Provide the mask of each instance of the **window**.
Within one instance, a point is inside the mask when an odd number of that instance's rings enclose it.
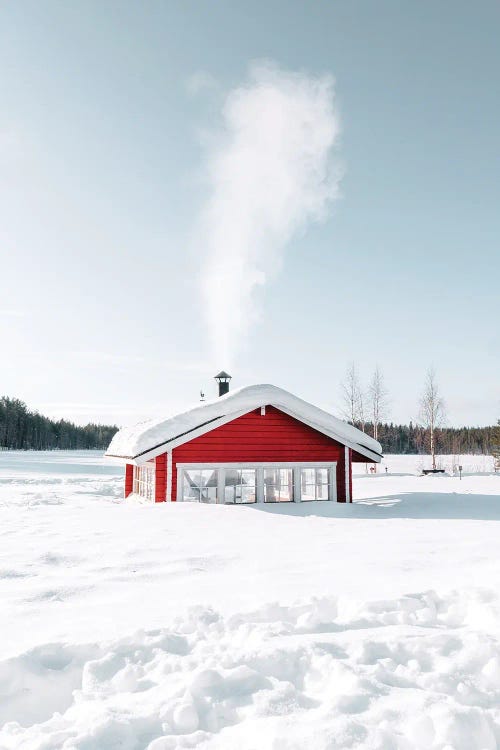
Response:
[[[257,499],[257,474],[256,469],[234,469],[228,468],[224,470],[224,503],[255,503]]]
[[[301,501],[329,500],[329,472],[328,468],[301,468]]]
[[[133,493],[134,493],[148,500],[153,501],[155,496],[155,467],[152,465],[134,466]]]
[[[292,468],[264,468],[264,482],[263,486],[264,494],[264,502],[289,502],[294,500],[294,473]]]
[[[331,463],[324,465],[306,462],[272,464],[271,462],[251,464],[177,464],[177,501],[235,504],[272,503],[329,500],[336,500],[336,463]]]
[[[217,503],[217,471],[212,469],[193,469],[183,471],[183,484],[182,501],[192,502]]]

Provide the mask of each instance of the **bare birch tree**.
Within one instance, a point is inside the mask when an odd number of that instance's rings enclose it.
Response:
[[[364,402],[362,390],[360,386],[355,363],[353,362],[349,367],[341,384],[342,402],[342,414],[347,421],[354,425],[361,425],[364,432],[365,424]]]
[[[444,402],[439,393],[434,367],[427,370],[424,389],[420,402],[420,419],[423,425],[429,430],[430,440],[430,451],[432,459],[432,468],[436,470],[436,454],[435,431],[437,427],[441,424],[445,416],[445,409]]]
[[[377,365],[368,388],[369,411],[371,420],[373,425],[373,437],[378,441],[379,427],[382,420],[387,417],[388,406],[387,391],[382,373]]]
[[[363,391],[361,387],[359,387],[358,392],[358,406],[359,424],[362,431],[365,432],[366,430],[366,418],[365,403],[365,399]]]
[[[494,459],[494,471],[496,472],[500,470],[500,420],[497,420],[497,426],[494,428],[493,433],[492,446],[491,448]]]

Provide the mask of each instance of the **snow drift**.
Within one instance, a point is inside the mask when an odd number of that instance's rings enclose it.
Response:
[[[36,712],[5,724],[0,733],[0,746],[6,750],[171,750],[186,748],[222,750],[274,750],[279,747],[288,750],[373,750],[435,750],[452,747],[456,750],[496,750],[500,732],[500,683],[499,600],[492,592],[454,593],[442,597],[430,591],[396,599],[353,603],[332,598],[314,599],[296,606],[269,605],[225,618],[211,608],[198,607],[166,628],[139,632],[112,642],[76,647],[56,643],[27,653],[0,665],[0,679],[3,688],[2,713],[7,716],[16,708],[17,692],[22,690],[25,703],[31,697],[37,704]],[[476,629],[485,614],[490,618],[491,633]]]

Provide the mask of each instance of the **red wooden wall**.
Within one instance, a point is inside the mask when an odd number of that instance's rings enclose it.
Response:
[[[350,448],[351,454],[351,461],[355,463],[357,462],[364,463],[375,463],[369,459],[365,456],[351,449]]]
[[[162,502],[166,500],[166,484],[167,480],[166,473],[166,454],[161,454],[160,456],[156,457],[155,462],[156,473],[155,494],[155,502]]]
[[[175,501],[177,496],[177,463],[269,462],[318,461],[337,461],[337,499],[342,502],[346,500],[344,446],[274,407],[267,406],[265,416],[259,408],[212,430],[178,447],[173,450],[172,493],[172,500]]]
[[[125,471],[125,489],[124,494],[125,498],[129,496],[132,492],[133,488],[133,470],[134,468],[132,464],[126,464]]]

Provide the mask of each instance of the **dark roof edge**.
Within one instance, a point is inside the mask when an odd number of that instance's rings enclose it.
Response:
[[[105,455],[109,457],[115,457],[117,458],[134,460],[169,443],[178,439],[208,424],[224,417],[226,415],[221,415],[198,425],[165,441],[163,441],[133,456],[129,456],[110,454],[106,453]]]
[[[375,456],[379,457],[381,459],[383,458],[383,454],[375,451],[360,443],[356,443],[356,444],[360,450],[360,451],[355,448],[352,449],[362,453],[366,456],[366,452],[368,452]]]

